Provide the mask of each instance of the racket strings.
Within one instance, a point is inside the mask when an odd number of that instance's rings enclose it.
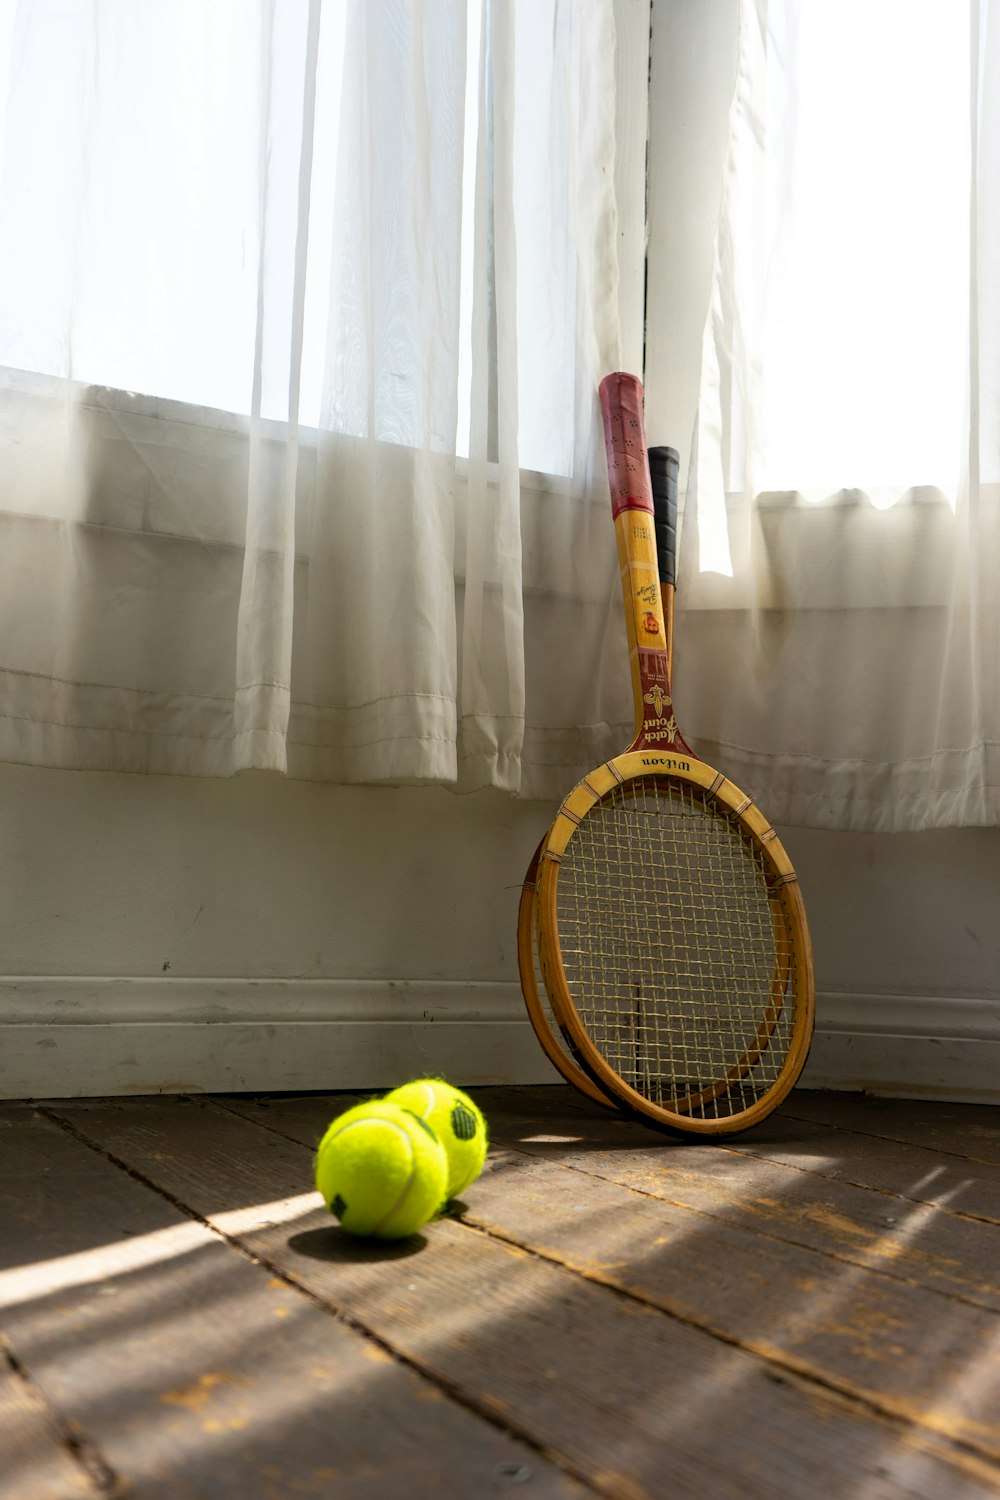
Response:
[[[641,778],[615,790],[592,808],[567,846],[560,866],[557,901],[558,935],[566,979],[576,1011],[595,1046],[621,1078],[645,1098],[681,1113],[717,1117],[742,1113],[775,1084],[788,1054],[794,1031],[797,985],[794,940],[779,894],[769,890],[767,862],[758,844],[701,789],[665,779]]]

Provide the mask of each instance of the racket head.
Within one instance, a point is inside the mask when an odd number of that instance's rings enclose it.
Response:
[[[518,962],[522,992],[527,1012],[538,1041],[549,1060],[565,1080],[593,1101],[607,1108],[617,1110],[617,1105],[577,1064],[568,1050],[550,1009],[542,980],[537,938],[537,909],[536,896],[539,859],[545,843],[544,838],[535,850],[524,878],[518,912],[517,939]]]
[[[795,872],[773,829],[748,796],[697,758],[640,749],[627,752],[593,771],[564,801],[540,854],[536,896],[539,949],[544,985],[565,1045],[581,1070],[624,1109],[661,1126],[695,1135],[729,1135],[750,1127],[769,1115],[794,1086],[806,1061],[814,1022],[814,982],[810,937]]]

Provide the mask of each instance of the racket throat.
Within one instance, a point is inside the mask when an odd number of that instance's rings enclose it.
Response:
[[[652,650],[636,647],[633,671],[636,723],[632,750],[667,751],[670,755],[698,759],[681,735],[675,716],[671,686],[669,654],[666,650]]]

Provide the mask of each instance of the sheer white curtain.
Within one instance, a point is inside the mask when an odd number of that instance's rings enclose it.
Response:
[[[0,758],[44,765],[207,775],[261,767],[329,781],[436,782],[547,794],[627,717],[604,635],[614,562],[591,518],[605,509],[595,388],[618,359],[615,160],[615,39],[612,0],[344,0],[5,0],[0,26]],[[581,645],[563,667],[536,646],[539,606],[557,639],[569,622]]]
[[[677,694],[694,742],[782,821],[839,829],[899,830],[1000,822],[1000,189],[1000,19],[988,0],[744,0],[711,304],[704,337],[700,399],[682,542]]]

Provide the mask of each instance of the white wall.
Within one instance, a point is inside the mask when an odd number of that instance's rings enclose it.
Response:
[[[463,799],[434,788],[389,790],[324,786],[253,773],[226,780],[75,773],[8,766],[0,768],[6,873],[13,878],[4,899],[5,965],[9,973],[194,978],[410,979],[493,982],[510,979],[511,923],[518,885],[544,815],[539,808],[490,793]]]
[[[437,789],[332,788],[254,774],[223,781],[81,773],[3,766],[0,771],[4,975],[0,976],[0,1089],[9,1096],[196,1088],[266,1089],[382,1086],[424,1069],[438,1069],[467,1082],[542,1081],[553,1077],[523,1018],[516,969],[515,928],[520,877],[555,808],[487,793],[462,798]],[[1000,830],[959,830],[895,837],[781,829],[806,894],[816,952],[819,1026],[812,1080],[976,1097],[994,1087],[1000,960]]]
[[[517,982],[515,927],[521,878],[551,811],[489,792],[461,798],[443,790],[328,787],[255,774],[220,781],[1,767],[0,822],[4,971],[0,979],[0,1094],[9,1096],[197,1088],[284,1088],[377,1087],[432,1068],[478,1082],[548,1079],[552,1075],[526,1023]]]

